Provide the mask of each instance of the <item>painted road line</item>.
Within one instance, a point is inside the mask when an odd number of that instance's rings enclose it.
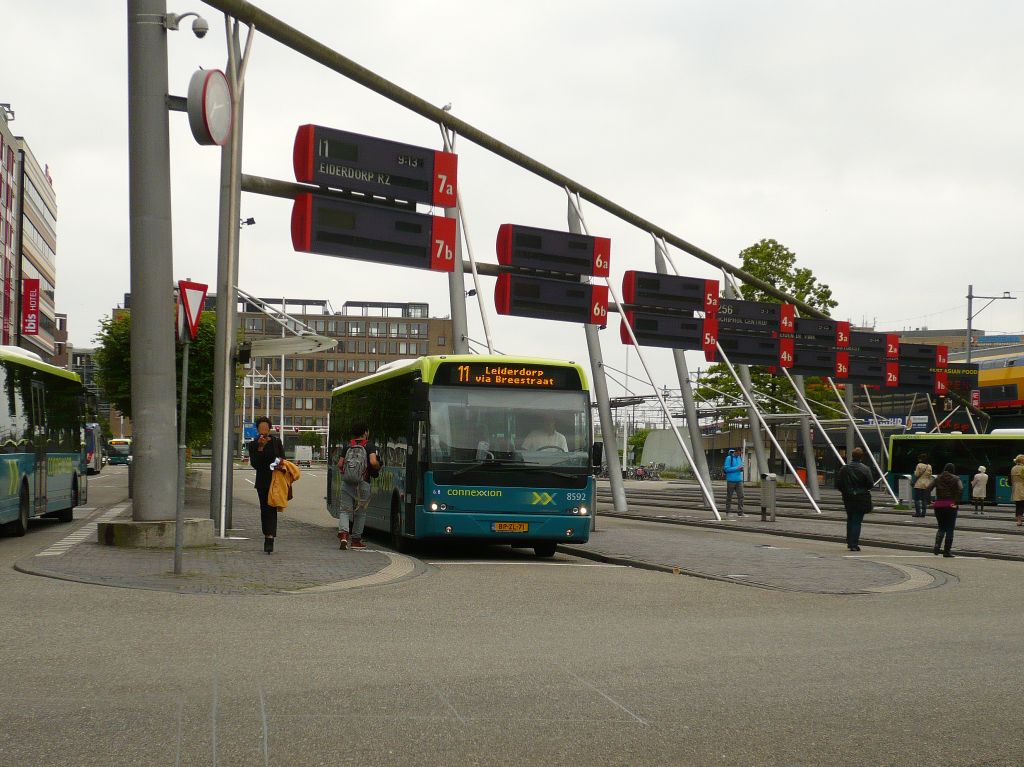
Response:
[[[98,522],[111,520],[119,516],[128,508],[128,504],[121,504],[100,515],[95,521],[89,522],[74,532],[35,555],[36,556],[58,556],[66,552],[79,543],[96,534]]]
[[[600,563],[543,562],[496,561],[431,561],[426,564],[438,566],[457,566],[470,565],[474,566],[497,565],[526,565],[550,567],[562,566],[571,567],[590,567],[620,569],[629,569],[627,565]]]

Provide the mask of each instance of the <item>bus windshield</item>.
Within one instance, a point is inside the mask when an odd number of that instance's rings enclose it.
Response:
[[[479,464],[515,468],[519,466],[542,467],[572,474],[586,474],[589,468],[590,437],[589,398],[585,391],[537,391],[461,388],[435,386],[430,389],[430,460],[432,465],[447,468]]]

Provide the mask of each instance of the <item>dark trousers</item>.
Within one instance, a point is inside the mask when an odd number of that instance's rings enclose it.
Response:
[[[945,552],[949,552],[951,548],[957,516],[958,508],[952,508],[942,509],[938,508],[934,510],[938,526],[935,542],[935,548],[939,550],[945,540],[944,549]]]
[[[269,486],[265,488],[259,486],[256,488],[260,503],[262,532],[265,537],[275,537],[277,532],[277,525],[278,513],[276,509],[268,504]]]
[[[865,512],[861,511],[851,511],[847,510],[847,543],[848,547],[855,547],[859,545],[862,523]]]
[[[927,489],[914,487],[913,490],[914,512],[916,516],[926,516],[928,505],[930,499],[931,491]]]

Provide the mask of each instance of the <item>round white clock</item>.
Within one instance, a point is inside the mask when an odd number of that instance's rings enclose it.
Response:
[[[204,70],[200,69],[193,74],[190,80],[187,97],[187,106],[190,128],[197,143],[204,145],[216,145],[223,146],[229,138],[232,125],[232,113],[230,88],[225,74],[220,70]]]

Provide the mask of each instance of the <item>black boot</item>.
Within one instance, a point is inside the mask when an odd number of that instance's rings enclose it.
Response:
[[[935,555],[939,555],[943,537],[943,533],[941,530],[936,533],[935,542],[933,553]]]
[[[274,538],[270,537],[265,537],[264,548],[265,553],[270,554],[273,552],[274,546]]]

